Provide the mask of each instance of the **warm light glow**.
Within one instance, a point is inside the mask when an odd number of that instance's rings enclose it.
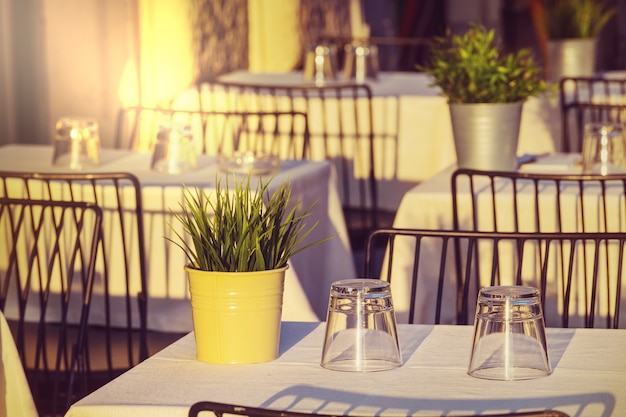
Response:
[[[140,104],[144,106],[167,106],[182,91],[186,89],[193,83],[194,71],[194,61],[192,45],[192,26],[189,8],[189,0],[182,0],[174,2],[165,2],[157,0],[140,0],[138,8],[138,29],[140,45],[135,45],[137,51],[136,58],[130,56],[126,63],[117,93],[123,106],[130,106]],[[149,150],[148,143],[154,142],[154,138],[141,137],[137,150]]]
[[[298,1],[290,0],[265,0],[261,1],[248,1],[249,36],[249,70],[255,72],[284,72],[293,70],[298,64],[302,52],[297,28],[298,22]]]
[[[140,45],[135,45],[138,51],[139,64],[133,56],[127,60],[118,90],[118,95],[123,105],[134,105],[140,103],[147,106],[158,105],[169,101],[193,82],[193,70],[194,62],[191,37],[191,26],[188,7],[188,0],[182,0],[174,3],[151,0],[139,0],[139,37]]]

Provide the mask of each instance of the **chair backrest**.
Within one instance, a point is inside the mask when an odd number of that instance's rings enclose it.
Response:
[[[380,277],[389,281],[394,292],[394,280],[406,280],[398,285],[410,294],[408,322],[416,322],[416,316],[427,322],[472,324],[478,291],[481,287],[496,285],[530,285],[541,291],[547,325],[554,327],[596,327],[619,328],[621,315],[626,314],[620,310],[626,233],[539,233],[398,229],[378,229],[369,236],[365,260],[366,277]],[[377,240],[387,244],[387,252],[384,257],[376,256],[375,247]],[[402,265],[396,271],[394,264]]]
[[[63,413],[73,401],[85,393],[85,386],[76,382],[84,380],[86,329],[93,286],[97,250],[100,240],[102,220],[102,210],[96,205],[87,203],[40,201],[0,198],[0,308],[14,326],[15,342],[38,409],[41,415]]]
[[[224,108],[242,111],[292,111],[306,113],[310,129],[310,146],[307,159],[318,160],[329,160],[334,164],[338,177],[338,186],[348,225],[348,230],[353,231],[357,222],[360,229],[369,229],[378,225],[378,199],[377,184],[375,176],[374,137],[372,111],[372,92],[369,86],[362,84],[331,84],[320,86],[306,84],[298,85],[277,85],[223,82],[208,84],[204,83],[198,86],[202,110],[208,110]]]
[[[561,149],[565,152],[580,152],[582,147],[584,123],[595,122],[617,122],[621,123],[625,121],[624,113],[626,109],[626,78],[621,79],[615,78],[569,77],[563,77],[559,83],[562,130],[562,145]]]
[[[188,417],[200,417],[204,415],[209,416],[223,417],[224,414],[231,415],[236,415],[252,417],[333,417],[333,415],[327,414],[295,412],[263,408],[242,406],[206,401],[202,401],[192,405],[189,410]],[[559,411],[543,410],[543,411],[512,413],[489,415],[495,417],[568,417],[568,415]]]
[[[579,232],[626,231],[626,226],[623,219],[626,214],[626,174],[605,175],[593,174],[588,175],[559,173],[503,172],[482,171],[469,169],[458,169],[452,174],[451,181],[453,216],[453,229],[458,230],[545,232]]]
[[[89,377],[104,379],[100,382],[92,381],[96,386],[114,377],[148,357],[147,336],[147,278],[142,198],[140,183],[134,175],[127,173],[33,173],[0,171],[0,197],[21,198],[32,200],[67,201],[78,201],[94,203],[103,209],[103,232],[100,236],[94,292],[92,299],[92,312],[89,319],[90,339],[88,345],[88,359]],[[121,344],[125,354],[115,354]]]
[[[152,150],[159,137],[161,129],[186,126],[190,128],[193,142],[198,153],[216,155],[221,144],[238,142],[238,146],[278,155],[284,159],[303,159],[308,152],[309,140],[309,126],[306,114],[294,111],[238,111],[233,109],[209,110],[188,110],[169,108],[138,106],[124,107],[119,110],[116,133],[115,148]]]

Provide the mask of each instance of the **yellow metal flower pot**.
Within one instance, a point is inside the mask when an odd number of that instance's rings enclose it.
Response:
[[[203,271],[185,267],[189,284],[194,329],[198,359],[205,362],[221,364],[236,364],[257,363],[271,361],[277,358],[279,344],[285,271],[287,267],[275,270],[252,272],[223,272]]]

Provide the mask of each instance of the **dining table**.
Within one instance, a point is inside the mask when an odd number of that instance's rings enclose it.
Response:
[[[174,175],[151,170],[152,153],[127,150],[102,148],[101,153],[101,164],[79,172],[130,172],[140,181],[144,223],[147,279],[148,329],[152,330],[183,333],[193,329],[187,279],[183,267],[188,262],[183,251],[168,239],[176,240],[175,231],[182,233],[175,216],[180,212],[185,188],[199,187],[209,194],[215,192],[217,182],[232,181],[234,177],[219,168],[215,156],[199,155],[197,169]],[[267,191],[271,192],[287,181],[292,189],[291,197],[294,204],[301,203],[303,208],[313,207],[305,223],[310,226],[317,225],[302,243],[306,244],[322,239],[331,238],[291,257],[285,278],[282,316],[284,320],[303,321],[317,321],[325,319],[328,295],[331,283],[339,279],[354,278],[356,274],[345,222],[338,194],[334,170],[328,161],[282,160],[278,171],[269,175],[250,177],[253,182],[263,178],[271,181]],[[67,168],[52,165],[53,146],[13,144],[0,147],[0,165],[4,171],[37,172],[67,172]],[[115,280],[114,269],[124,266],[116,264],[116,259],[110,259],[112,295],[117,287],[126,285],[121,279]],[[120,232],[107,229],[105,220],[104,234]],[[133,210],[128,221],[137,221]],[[18,191],[10,197],[20,197],[22,192]],[[100,313],[94,309],[90,313],[94,317]],[[124,317],[118,317],[122,324]]]
[[[426,73],[420,72],[403,72],[381,71],[375,79],[366,77],[365,82],[372,91],[372,117],[374,136],[375,175],[379,185],[379,207],[391,211],[397,210],[404,193],[420,182],[424,181],[456,162],[456,154],[447,100]],[[559,150],[557,138],[561,136],[560,111],[557,97],[530,97],[524,102],[517,150],[518,154],[554,152]],[[239,70],[219,76],[217,81],[247,84],[285,86],[311,85],[312,81],[305,81],[302,71],[295,71],[283,73],[259,72]],[[188,109],[225,110],[228,104],[216,98],[219,90],[211,88],[193,88],[180,92],[172,102],[173,107]],[[312,143],[317,140],[328,140],[329,134],[323,135],[319,129],[334,118],[319,111],[317,106],[311,106],[308,112]],[[344,83],[340,77],[327,83]],[[334,111],[335,107],[331,106],[328,111]]]
[[[449,230],[455,229],[451,178],[457,167],[453,164],[407,192],[403,198],[393,222],[393,228]],[[537,199],[544,226],[543,232],[557,232],[556,226],[555,191],[553,183],[538,187],[540,194],[536,197],[530,181],[518,183],[516,200],[520,231],[532,232],[536,230],[534,220],[534,204]],[[390,279],[398,320],[407,321],[409,314],[411,286],[410,277],[414,262],[411,242],[398,241],[395,248],[394,265]],[[519,166],[519,171],[542,173],[582,174],[580,153],[550,153],[538,155],[529,155],[521,161],[532,161]],[[427,313],[435,310],[436,297],[432,297],[432,289],[437,287],[438,265],[427,264],[422,268],[432,268],[432,273],[419,273],[424,279],[418,282],[415,291],[415,305],[421,306],[415,310],[414,322],[434,323],[434,315]],[[561,204],[569,209],[563,211],[559,217],[563,232],[579,232],[583,230],[580,214],[576,209],[580,191],[577,187],[561,184]],[[471,198],[472,191],[465,177],[457,182],[457,229],[462,230],[472,230],[474,226]],[[484,197],[482,209],[475,210],[477,230],[492,230],[493,215],[490,209],[485,209],[492,200],[490,183],[483,176],[484,184],[474,184],[474,198],[479,201]],[[498,219],[499,230],[513,231],[513,216],[504,215],[503,207],[509,207],[513,213],[512,187],[510,181],[495,185],[495,199],[500,208]],[[555,272],[547,274],[548,284],[544,296],[554,301],[552,308],[545,311],[546,323],[557,326],[560,322],[559,287],[556,281],[559,273]],[[617,200],[623,198],[623,192],[614,192],[609,190],[607,194],[617,204],[610,204],[607,214],[609,231],[625,231],[618,212],[610,212],[620,206]],[[456,294],[444,294],[444,307],[441,313],[440,323],[455,323],[456,317],[454,298]],[[598,200],[599,191],[584,193],[586,217],[595,212],[601,216]],[[488,268],[493,257],[493,251],[480,251],[481,266]],[[535,272],[525,271],[524,279],[527,285],[537,286]],[[436,242],[423,242],[421,250],[426,253],[439,253],[436,247],[425,247]],[[579,308],[583,308],[585,302],[581,292],[572,294],[572,300],[578,299]],[[490,273],[480,275],[480,287],[489,285]],[[587,221],[585,231],[590,232],[602,231],[593,227],[593,222]],[[511,274],[502,278],[502,284],[514,284]],[[582,316],[570,321],[571,326],[582,325]],[[578,283],[577,291],[583,291],[584,283]],[[499,253],[501,262],[506,262],[502,256],[513,256]],[[609,308],[605,305],[598,305],[599,309]]]
[[[620,416],[626,408],[626,361],[622,351],[626,341],[626,330],[547,328],[546,332],[548,355],[552,371],[548,376],[533,379],[510,381],[480,379],[467,375],[473,335],[473,326],[399,324],[397,328],[402,357],[402,366],[390,370],[375,372],[355,372],[333,371],[320,366],[326,323],[282,322],[279,355],[275,361],[245,365],[218,365],[197,361],[193,332],[188,334],[94,392],[74,403],[66,413],[66,417],[153,417],[186,417],[191,405],[199,401],[211,401],[246,406],[335,415],[382,416],[455,416],[554,409],[579,417]]]

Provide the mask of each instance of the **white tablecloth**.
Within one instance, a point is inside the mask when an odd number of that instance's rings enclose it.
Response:
[[[200,157],[198,170],[180,175],[167,175],[150,170],[150,154],[119,150],[104,150],[102,155],[103,163],[92,171],[105,172],[130,172],[136,175],[141,182],[146,236],[148,295],[148,325],[149,329],[185,332],[192,329],[191,311],[188,298],[186,275],[183,269],[186,259],[182,250],[167,241],[164,236],[174,237],[168,224],[178,225],[169,209],[177,210],[183,197],[183,186],[201,186],[210,193],[214,188],[218,171],[213,157],[205,156]],[[285,181],[291,181],[293,201],[301,201],[304,208],[316,201],[307,225],[319,220],[318,225],[306,241],[312,241],[330,236],[336,236],[331,240],[308,249],[292,258],[286,275],[283,314],[283,319],[298,321],[316,321],[325,319],[330,285],[335,280],[351,278],[356,274],[342,211],[337,192],[334,174],[328,162],[293,161],[283,161],[280,172],[274,177],[270,191]],[[9,145],[0,148],[0,166],[5,170],[40,172],[60,172],[64,169],[51,166],[52,148],[47,146]]]
[[[10,417],[14,416],[35,417],[38,415],[24,371],[10,330],[4,315],[0,310],[0,399],[0,417]]]
[[[405,194],[392,225],[397,228],[430,229],[453,229],[453,213],[451,183],[451,176],[457,166],[451,166],[417,186]],[[404,241],[398,241],[395,248],[394,269],[391,286],[397,313],[400,321],[408,319],[410,284],[409,279],[413,266],[413,249]],[[581,173],[581,168],[575,164],[580,158],[579,154],[557,154],[540,157],[535,164],[522,165],[521,170],[550,173]],[[425,278],[433,277],[419,281],[416,293],[416,305],[420,306],[416,311],[415,321],[419,323],[432,323],[433,317],[421,317],[421,311],[433,312],[436,299],[430,295],[437,284],[438,265],[432,265],[432,274],[421,275]],[[568,208],[562,212],[562,227],[564,232],[575,232],[582,231],[577,205],[578,191],[574,185],[566,188],[561,195],[561,205]],[[555,189],[551,186],[543,186],[540,197],[542,224],[545,232],[556,232]],[[520,219],[520,231],[534,231],[534,200],[533,187],[522,188],[518,195]],[[462,180],[457,191],[459,198],[459,228],[463,230],[471,230],[472,219],[469,187]],[[513,212],[513,199],[502,197],[511,195],[511,186],[497,187],[499,210],[498,224],[501,231],[514,231],[512,217],[504,215],[508,210],[502,205],[511,205],[509,212]],[[599,212],[599,204],[590,192],[585,192],[585,216],[589,218],[594,212]],[[492,214],[490,209],[477,210],[478,224],[489,225],[481,230],[492,230]],[[608,231],[624,231],[620,213],[609,212]],[[560,287],[556,282],[556,277],[549,274],[548,279],[555,284],[547,286],[545,297],[556,300]],[[454,308],[442,310],[442,323],[453,323],[455,315]],[[552,325],[559,324],[557,307],[553,307],[555,311],[545,311],[547,322]],[[489,185],[485,183],[483,207],[490,207],[491,199]],[[455,306],[454,294],[450,293],[442,305]],[[598,231],[591,222],[587,221],[585,230],[589,232]],[[486,274],[481,279],[481,286],[488,285],[490,275]],[[619,199],[619,195],[609,190],[609,199]],[[609,203],[609,210],[615,210],[620,205]],[[577,320],[569,322],[573,326],[583,325]],[[580,283],[576,291],[582,291],[584,284]],[[580,297],[580,306],[584,305],[584,297]],[[476,186],[475,192],[481,194],[480,187]],[[576,293],[572,293],[572,300],[576,300]],[[485,261],[484,266],[490,265],[490,261]],[[423,243],[422,250],[428,252]],[[440,251],[432,248],[434,254]],[[533,276],[527,280],[533,280],[537,277]],[[529,209],[524,211],[525,203]],[[525,284],[534,285],[533,281]],[[491,254],[484,255],[490,259]],[[550,230],[550,223],[554,228]],[[623,318],[620,325],[624,325]]]
[[[427,74],[415,72],[381,72],[377,81],[367,81],[374,97],[373,107],[376,142],[377,177],[379,181],[380,200],[383,208],[396,210],[403,194],[418,182],[426,180],[455,162],[456,158],[447,99],[439,94],[439,90],[429,86],[431,82]],[[556,99],[529,98],[524,105],[517,154],[552,152],[556,151],[554,138],[560,139],[560,112]],[[304,83],[301,72],[283,73],[256,73],[238,71],[219,77],[223,81],[277,85],[291,85]],[[183,106],[197,105],[198,99],[195,89],[181,94],[174,103]],[[323,124],[316,122],[316,116],[309,114],[309,121],[311,132]]]
[[[477,379],[467,375],[472,335],[472,326],[400,325],[398,329],[404,365],[393,370],[369,373],[336,372],[325,369],[319,365],[324,334],[324,323],[283,323],[279,358],[273,362],[251,365],[213,365],[196,361],[193,334],[188,335],[100,389],[73,405],[66,417],[103,417],[186,416],[190,405],[197,401],[205,400],[235,404],[331,414],[393,416],[490,414],[497,412],[537,410],[551,408],[579,417],[596,416],[621,416],[626,408],[626,362],[622,349],[626,342],[626,330],[582,329],[547,329],[547,342],[553,373],[546,377],[531,380],[507,382]]]

